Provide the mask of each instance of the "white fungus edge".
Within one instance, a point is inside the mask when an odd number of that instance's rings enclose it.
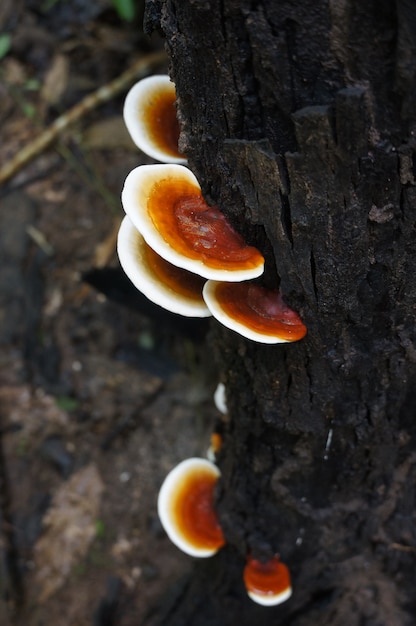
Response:
[[[146,102],[158,88],[164,87],[169,83],[175,89],[174,83],[170,79],[168,75],[152,75],[137,82],[129,91],[126,97],[123,109],[123,118],[128,131],[133,141],[142,152],[154,159],[164,163],[172,163],[183,164],[187,163],[186,157],[176,157],[162,150],[152,141],[144,119],[140,117],[140,112]]]
[[[127,215],[123,220],[120,227],[117,240],[117,250],[120,263],[125,273],[136,288],[154,303],[173,313],[188,317],[210,317],[211,313],[202,298],[202,292],[200,302],[189,298],[161,282],[151,269],[142,259],[141,247],[146,245],[143,239]]]
[[[269,594],[271,595],[257,594],[248,590],[247,592],[250,599],[259,604],[263,606],[274,606],[282,603],[286,601],[291,597],[293,588],[289,587],[278,594]]]

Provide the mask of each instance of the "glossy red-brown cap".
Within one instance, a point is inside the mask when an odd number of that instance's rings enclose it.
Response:
[[[246,589],[249,596],[255,602],[264,606],[273,606],[281,603],[287,600],[292,594],[292,590],[289,570],[283,562],[276,556],[267,562],[262,562],[248,557],[243,576]]]
[[[303,338],[307,331],[298,314],[287,306],[278,291],[271,291],[250,282],[230,283],[208,280],[203,289],[203,294],[205,301],[213,316],[224,325],[247,338],[262,343],[273,344],[297,341]]]
[[[204,200],[197,179],[189,169],[181,165],[163,164],[138,166],[127,176],[122,194],[122,202],[125,211],[151,248],[172,264],[205,277],[227,281],[241,281],[261,275],[264,269],[264,259],[257,249],[246,244],[242,238],[229,224],[218,208],[208,206]]]
[[[202,291],[205,280],[197,275],[177,267],[168,262],[161,257],[148,246],[142,236],[134,226],[127,215],[123,220],[119,230],[117,246],[120,263],[126,274],[138,290],[154,303],[172,312],[189,317],[207,317],[211,314],[202,297]]]
[[[216,465],[205,459],[199,458],[190,458],[177,465],[168,475],[163,483],[158,496],[158,514],[163,527],[172,542],[185,553],[195,557],[208,557],[213,555],[224,545],[225,541],[214,507],[214,489],[220,473]]]
[[[186,158],[178,151],[179,126],[176,115],[175,103],[176,99],[175,85],[167,75],[154,75],[143,79],[134,85],[127,94],[123,111],[124,120],[127,128],[134,142],[144,153],[153,158],[164,163],[186,163]]]

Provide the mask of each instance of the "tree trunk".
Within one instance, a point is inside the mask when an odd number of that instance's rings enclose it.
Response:
[[[180,143],[209,203],[217,204],[248,242],[257,246],[267,259],[263,285],[279,287],[287,303],[300,314],[309,331],[305,339],[293,344],[266,346],[244,339],[214,322],[212,334],[221,380],[225,383],[230,416],[218,462],[222,472],[216,503],[228,545],[215,558],[196,563],[192,579],[185,581],[164,612],[150,622],[171,626],[265,625],[402,626],[415,625],[416,519],[415,503],[416,463],[416,354],[415,337],[416,275],[415,233],[416,225],[415,148],[416,86],[416,7],[412,0],[359,1],[355,0],[307,0],[303,2],[269,0],[148,0],[147,29],[162,28],[171,60],[171,75],[176,85],[181,132]],[[291,570],[293,598],[276,608],[261,608],[245,597],[242,573],[247,552],[263,560],[278,553]]]

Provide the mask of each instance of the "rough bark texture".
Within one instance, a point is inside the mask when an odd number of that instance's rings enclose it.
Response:
[[[247,624],[309,626],[317,622],[334,626],[409,626],[415,623],[416,520],[415,503],[416,457],[414,412],[416,391],[415,311],[416,303],[416,212],[415,161],[416,8],[412,1],[309,0],[302,2],[267,0],[149,0],[147,7],[147,29],[160,27],[165,36],[178,97],[182,147],[208,201],[219,205],[238,230],[266,255],[265,285],[279,286],[287,302],[301,314],[309,333],[300,343],[270,347],[247,341],[216,324],[213,330],[221,378],[226,386],[230,417],[219,462],[223,474],[218,494],[218,508],[228,545],[215,559],[196,564],[192,581],[186,581],[164,614],[152,623],[195,626]],[[294,591],[292,599],[277,608],[261,609],[245,597],[241,574],[247,551],[263,559],[278,552],[291,569]]]

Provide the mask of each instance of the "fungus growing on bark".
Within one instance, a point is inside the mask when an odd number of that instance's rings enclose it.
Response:
[[[140,165],[127,176],[122,193],[122,202],[125,211],[151,248],[172,264],[207,278],[229,281],[242,281],[262,275],[264,268],[264,258],[256,248],[247,245],[242,238],[229,224],[218,208],[208,206],[203,198],[199,184],[193,173],[184,166],[172,164]]]
[[[252,340],[263,343],[272,344],[297,341],[304,337],[307,331],[298,314],[286,305],[279,292],[268,290],[250,282],[230,283],[208,280],[203,289],[203,296],[213,316],[225,326]]]
[[[291,596],[292,592],[289,570],[285,564],[280,561],[279,557],[276,556],[267,562],[262,562],[248,557],[243,576],[246,589],[249,596],[253,601],[264,606],[273,606],[284,602]]]
[[[222,437],[220,433],[215,431],[211,434],[210,441],[210,445],[207,451],[207,456],[208,460],[214,463],[216,459],[216,457],[220,450],[222,446]]]
[[[128,93],[125,101],[123,113],[126,126],[134,142],[144,153],[153,158],[164,163],[186,163],[186,157],[178,151],[179,125],[177,120],[175,104],[176,96],[175,85],[167,75],[153,75],[141,80],[132,87]]]
[[[213,555],[224,545],[225,541],[214,507],[214,491],[215,485],[220,475],[219,469],[210,461],[200,458],[190,458],[177,465],[167,476],[161,487],[158,498],[158,515],[163,526],[171,541],[184,552],[194,557],[208,557]]]
[[[214,393],[214,403],[218,411],[224,415],[228,412],[226,401],[226,389],[224,383],[219,382],[216,389]]]
[[[117,247],[120,263],[125,273],[139,291],[143,293],[149,300],[174,313],[189,317],[209,317],[211,314],[202,297],[202,291],[205,280],[199,276],[171,264],[162,258],[148,246],[142,236],[134,226],[127,215],[123,220],[118,235]]]

